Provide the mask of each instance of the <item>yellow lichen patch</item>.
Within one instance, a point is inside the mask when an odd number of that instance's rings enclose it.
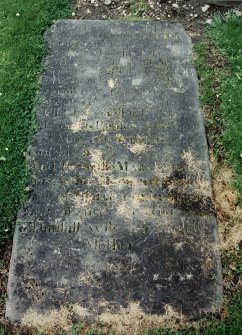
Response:
[[[90,205],[93,201],[93,196],[92,194],[87,192],[88,193],[79,192],[81,193],[75,194],[70,194],[70,196],[68,197],[73,203],[75,208],[83,207],[86,206]]]
[[[70,192],[67,193],[58,197],[58,201],[63,205],[66,201],[70,201],[73,202],[74,207],[77,208],[78,208],[90,205],[91,204],[93,200],[93,196],[91,193],[87,192],[81,192],[74,194]]]
[[[158,178],[163,179],[165,177],[169,176],[171,171],[172,171],[172,167],[169,165],[161,166],[159,165],[155,165],[154,172],[154,173]]]
[[[145,220],[156,217],[155,216],[151,207],[148,206],[151,204],[152,200],[147,197],[148,196],[141,197],[137,194],[135,189],[134,189],[129,200],[118,204],[117,209],[117,213],[118,215],[127,219],[130,219],[135,216],[136,218],[139,217]]]
[[[205,197],[212,197],[212,189],[211,189],[209,181],[204,179],[204,175],[201,169],[201,163],[203,162],[197,161],[195,160],[194,156],[190,150],[188,151],[184,151],[182,155],[182,158],[186,165],[188,170],[194,175],[194,178],[190,178],[190,180],[187,180],[187,184],[189,184],[193,187],[194,191],[201,195]]]
[[[119,272],[119,271],[127,269],[127,265],[124,264],[120,262],[116,262],[118,263],[107,263],[107,267],[108,271],[113,272]]]
[[[68,177],[64,178],[64,185],[66,186],[75,185],[76,181],[76,178],[74,177],[66,178]]]
[[[121,307],[119,312],[115,313],[105,312],[98,316],[98,321],[102,324],[103,328],[105,327],[112,332],[111,333],[119,335],[121,334],[130,335],[134,335],[139,334],[145,329],[164,328],[168,328],[177,329],[183,325],[185,326],[187,322],[186,318],[180,313],[176,311],[169,305],[165,305],[165,313],[162,315],[156,315],[146,314],[141,308],[139,303],[133,302],[126,308]]]
[[[127,185],[133,187],[144,187],[144,186],[143,182],[139,179],[135,177],[114,177],[110,175],[110,170],[112,170],[113,166],[103,159],[102,155],[102,151],[98,149],[93,149],[95,150],[90,150],[90,161],[92,170],[92,174],[88,179],[88,184],[94,184],[96,179],[96,181],[100,185],[105,187],[109,187],[115,185]]]
[[[191,151],[190,150],[188,151],[184,151],[182,155],[182,158],[186,164],[188,168],[189,169],[195,171],[199,170],[198,169],[198,166]]]
[[[66,200],[66,197],[65,197],[61,195],[61,196],[58,197],[58,200],[61,205],[65,205],[64,204]]]
[[[141,207],[140,210],[141,216],[142,214],[145,218],[146,216],[150,218],[155,216],[154,215],[154,214],[151,208],[147,207]]]
[[[111,165],[105,160],[102,157],[102,151],[98,149],[94,149],[96,150],[90,150],[90,157],[91,167],[94,175],[97,175],[105,173],[109,170],[111,169]]]
[[[90,150],[90,158],[93,172],[99,172],[104,171],[104,173],[107,168],[107,171],[109,167],[107,163],[102,157],[102,151],[98,149],[93,149],[95,150]]]
[[[111,168],[110,164],[102,158],[102,151],[98,149],[93,149],[95,150],[90,150],[90,160],[92,171],[92,175],[88,179],[88,184],[93,184],[97,183],[102,186],[109,186],[110,181],[109,172]]]
[[[79,279],[79,280],[82,285],[86,285],[94,287],[100,287],[99,283],[97,281],[93,275],[94,274],[92,274],[88,272],[84,272],[80,274]]]
[[[91,273],[87,272],[83,273],[81,273],[79,277],[79,281],[83,284],[88,285],[92,285],[94,281],[93,275]]]
[[[82,115],[77,118],[73,119],[72,122],[68,127],[73,133],[79,132],[79,131],[83,129],[84,124],[85,124],[87,119],[91,112],[91,111],[88,107],[87,109],[83,111]]]
[[[174,243],[174,247],[175,251],[178,251],[183,250],[183,247],[185,243],[182,241],[183,242],[178,242]]]
[[[109,79],[108,82],[108,86],[110,90],[113,90],[116,85],[116,80],[112,79]]]
[[[73,122],[69,127],[70,130],[74,133],[76,133],[80,131],[83,127],[83,120],[76,120],[76,122]]]
[[[121,134],[116,134],[115,136],[115,140],[117,143],[121,143],[125,142],[125,137]]]
[[[106,187],[114,186],[114,185],[118,186],[119,185],[121,186],[126,185],[132,187],[143,188],[145,187],[141,180],[135,177],[126,177],[124,178],[120,177],[114,178],[116,177],[111,177],[109,173],[106,171],[93,171],[93,176],[88,178],[88,183],[89,185],[98,183],[100,185]]]
[[[112,185],[128,185],[134,187],[142,187],[143,185],[142,181],[139,179],[135,177],[128,177],[126,178],[110,178],[110,181]]]
[[[70,161],[69,163],[68,161],[64,163],[63,166],[63,171],[66,172],[72,172],[76,170],[76,166],[71,164],[70,165]]]
[[[122,203],[117,206],[117,214],[120,216],[124,217],[128,219],[131,219],[133,217],[134,213],[134,208],[130,207],[125,203]]]
[[[128,146],[128,148],[132,153],[137,154],[138,154],[147,150],[151,147],[150,146],[144,143],[135,143],[135,144]]]

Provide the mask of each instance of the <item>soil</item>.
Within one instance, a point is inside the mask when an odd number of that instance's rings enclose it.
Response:
[[[220,6],[213,3],[217,1],[195,0],[162,0],[158,1],[154,0],[131,0],[127,1],[113,0],[77,0],[75,8],[72,14],[74,19],[97,20],[120,19],[130,19],[139,18],[156,20],[178,22],[182,23],[185,28],[192,38],[196,40],[200,35],[205,25],[210,24],[206,21],[212,17],[214,13],[218,12],[222,14],[226,13],[229,9],[236,11],[236,7],[234,6],[227,6],[227,0],[220,1]]]

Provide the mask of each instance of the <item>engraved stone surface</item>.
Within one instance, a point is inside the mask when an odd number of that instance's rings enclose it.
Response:
[[[211,309],[221,295],[221,279],[220,262],[216,247],[217,240],[215,219],[212,203],[206,138],[198,101],[198,85],[196,73],[192,65],[192,51],[190,39],[179,24],[154,22],[84,21],[67,20],[56,22],[47,33],[49,51],[44,66],[36,115],[38,126],[28,153],[28,159],[32,173],[31,191],[28,199],[18,214],[8,287],[7,317],[13,321],[19,320],[32,309],[42,314],[66,304],[77,304],[86,312],[81,314],[90,320],[107,311],[114,313],[135,303],[147,314],[163,314],[167,305],[189,317],[196,318]]]

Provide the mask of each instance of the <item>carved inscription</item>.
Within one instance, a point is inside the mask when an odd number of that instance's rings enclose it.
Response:
[[[36,112],[37,129],[26,157],[32,172],[29,196],[18,215],[9,281],[7,316],[13,321],[19,320],[30,310],[47,313],[64,305],[78,305],[87,311],[88,319],[95,319],[100,312],[109,312],[114,305],[118,312],[132,303],[138,304],[145,314],[164,314],[166,304],[188,316],[196,317],[209,310],[219,294],[220,281],[219,260],[216,251],[216,227],[212,204],[205,132],[198,105],[197,81],[191,58],[191,42],[180,25],[155,22],[77,21],[59,21],[46,33],[50,52],[46,60],[39,93],[40,97]],[[81,321],[86,321],[82,314]]]

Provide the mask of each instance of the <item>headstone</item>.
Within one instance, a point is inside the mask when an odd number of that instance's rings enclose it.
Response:
[[[207,146],[202,116],[199,110],[197,76],[192,64],[192,51],[191,42],[181,25],[175,23],[104,21],[82,21],[69,20],[56,22],[47,33],[49,51],[44,66],[36,112],[37,129],[28,154],[32,177],[31,191],[28,199],[18,214],[8,287],[7,317],[13,321],[20,320],[31,311],[43,314],[67,305],[78,305],[90,321],[107,312],[115,313],[135,303],[145,314],[162,315],[168,305],[184,315],[194,319],[211,310],[221,295],[221,275],[220,262],[216,246],[217,241],[216,224],[212,203]]]

